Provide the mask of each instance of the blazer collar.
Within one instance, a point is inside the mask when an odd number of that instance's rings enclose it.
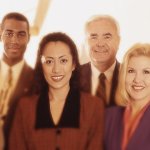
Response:
[[[79,128],[80,114],[80,96],[79,91],[74,89],[70,89],[69,93],[68,94],[64,108],[62,114],[60,118],[60,120],[57,125],[54,124],[51,113],[50,112],[50,107],[48,95],[48,92],[42,92],[42,93],[39,97],[38,104],[37,102],[36,119],[35,127],[36,129],[43,128],[54,128],[58,127],[63,128],[67,127],[72,128]]]

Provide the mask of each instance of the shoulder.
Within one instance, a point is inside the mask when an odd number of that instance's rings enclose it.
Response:
[[[89,61],[88,63],[87,63],[80,65],[80,67],[81,69],[86,68],[91,66]]]
[[[81,92],[81,104],[83,108],[84,106],[84,108],[89,110],[87,111],[93,111],[91,110],[97,111],[98,110],[100,112],[104,112],[104,105],[103,101],[99,98],[95,96],[92,96],[91,94],[83,92]]]
[[[33,73],[34,71],[34,69],[30,66],[26,63],[28,62],[25,62],[23,67],[23,71],[30,73]]]
[[[125,107],[119,106],[113,106],[105,109],[107,110],[104,112],[106,112],[105,115],[106,115],[105,118],[106,122],[113,122],[111,121],[116,122],[117,120],[121,120],[119,119],[123,117],[123,114]]]
[[[29,95],[31,96],[26,96],[21,98],[19,102],[18,107],[19,109],[26,110],[28,107],[28,110],[32,110],[37,108],[36,107],[39,97],[39,95]]]
[[[91,69],[91,65],[89,61],[88,63],[87,63],[80,65],[80,72],[82,73],[83,72]]]
[[[123,111],[124,109],[124,107],[120,106],[113,106],[106,108],[106,113],[110,113],[110,112],[114,113],[118,113],[119,111]]]

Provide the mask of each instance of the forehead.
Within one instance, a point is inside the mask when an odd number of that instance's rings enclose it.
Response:
[[[70,49],[68,45],[60,41],[55,41],[57,42],[51,42],[47,43],[43,51],[44,56],[45,55],[54,56],[55,58],[55,56],[70,55],[71,53],[70,54]]]
[[[3,30],[8,30],[17,31],[15,32],[23,31],[27,32],[28,30],[28,26],[26,22],[24,21],[22,21],[14,19],[6,19],[4,22],[3,26]]]
[[[117,32],[117,24],[116,26],[115,22],[112,21],[107,19],[102,19],[100,20],[96,20],[88,24],[87,28],[87,32],[90,33],[100,33],[98,34],[108,33],[117,34],[118,30]]]
[[[129,67],[133,67],[133,68],[137,67],[139,70],[140,66],[143,68],[148,68],[146,67],[150,68],[150,58],[147,56],[132,56],[129,60],[128,65]]]

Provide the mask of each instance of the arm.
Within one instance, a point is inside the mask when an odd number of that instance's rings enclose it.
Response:
[[[96,101],[94,110],[91,122],[91,127],[89,137],[89,142],[87,150],[103,150],[103,140],[104,124],[104,105],[102,101],[103,100],[97,99],[96,100],[98,101]]]
[[[21,102],[19,106],[18,104],[18,107],[17,107],[14,119],[12,126],[11,133],[10,131],[9,145],[8,147],[10,147],[7,149],[12,150],[27,150],[27,146],[25,136],[25,131],[24,127],[22,113],[23,115],[21,108]]]

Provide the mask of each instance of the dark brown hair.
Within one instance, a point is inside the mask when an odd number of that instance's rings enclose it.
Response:
[[[41,60],[41,56],[43,53],[45,46],[50,42],[55,42],[60,41],[66,44],[70,48],[70,52],[73,60],[74,66],[75,64],[75,69],[72,74],[72,76],[70,80],[70,86],[74,88],[78,88],[79,86],[79,65],[80,67],[79,61],[77,48],[74,42],[69,36],[64,33],[60,32],[53,32],[48,34],[43,37],[39,45],[35,67],[35,71],[36,87],[36,91],[40,92],[38,91],[44,89],[44,90],[48,89],[48,85],[45,79],[42,68]]]
[[[22,14],[17,12],[13,12],[6,14],[3,18],[1,24],[0,28],[1,26],[1,29],[2,31],[4,26],[5,20],[10,19],[14,19],[19,21],[23,21],[27,23],[27,29],[29,33],[29,29],[30,27],[28,19]]]

